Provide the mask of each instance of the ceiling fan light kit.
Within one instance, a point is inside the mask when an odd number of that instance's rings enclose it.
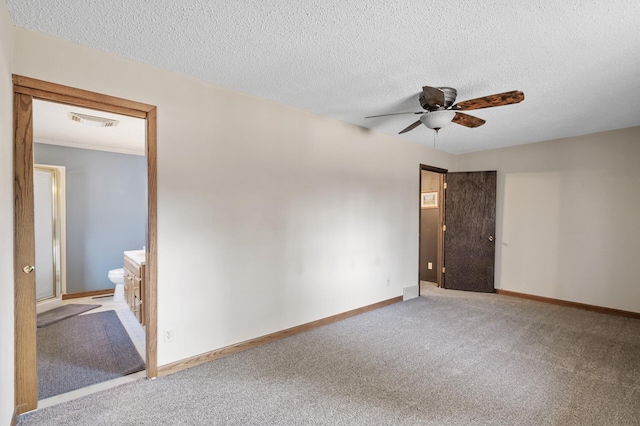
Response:
[[[450,110],[442,110],[437,110],[425,113],[420,117],[420,121],[426,126],[431,129],[435,130],[436,132],[442,128],[450,124],[457,112]]]
[[[450,87],[437,87],[423,86],[418,102],[425,111],[392,113],[365,117],[369,118],[405,114],[421,114],[419,120],[400,131],[399,134],[405,133],[423,124],[437,133],[441,128],[452,122],[470,128],[478,127],[484,124],[485,120],[458,111],[479,109],[514,104],[524,100],[524,93],[516,90],[469,100],[454,104],[457,94],[457,90]]]

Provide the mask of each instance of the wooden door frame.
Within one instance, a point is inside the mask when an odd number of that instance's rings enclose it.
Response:
[[[438,221],[437,246],[437,257],[438,267],[436,271],[436,281],[438,287],[444,287],[444,282],[445,276],[443,271],[444,265],[444,227],[446,190],[446,176],[448,170],[432,166],[420,164],[419,171],[419,183],[420,195],[422,192],[422,171],[426,171],[440,173],[439,184],[440,201],[438,207]],[[419,210],[419,251],[418,274],[418,286],[420,286],[420,251],[422,236],[422,224],[420,219],[422,211],[419,202],[418,206]]]
[[[14,319],[15,339],[15,402],[16,414],[37,409],[36,330],[35,281],[22,270],[25,265],[34,265],[35,255],[33,229],[22,225],[33,218],[34,209],[33,198],[33,99],[37,99],[78,106],[145,119],[147,136],[146,144],[148,207],[147,222],[146,267],[147,281],[145,287],[145,299],[146,371],[148,379],[157,377],[157,164],[157,112],[155,106],[13,74],[14,108],[14,299],[15,315]]]

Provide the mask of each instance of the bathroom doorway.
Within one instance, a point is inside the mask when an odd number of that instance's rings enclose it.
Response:
[[[33,112],[34,101],[48,101],[143,119],[145,123],[146,143],[144,149],[146,155],[147,181],[146,207],[147,219],[145,235],[146,269],[144,292],[145,351],[146,376],[152,378],[157,376],[156,341],[157,337],[156,296],[157,276],[156,201],[156,110],[154,106],[14,75],[14,112],[15,118],[14,141],[15,245],[15,354],[15,390],[17,414],[38,408],[36,348],[36,299],[34,266],[35,262],[35,246],[33,188],[34,155]]]
[[[66,256],[66,276],[64,292],[65,299],[77,297],[98,296],[113,291],[115,285],[108,277],[109,271],[123,267],[123,251],[142,250],[146,245],[147,199],[147,176],[145,152],[145,120],[81,107],[33,99],[33,121],[34,163],[70,170],[64,186],[57,185],[55,196],[65,195],[65,209],[68,222],[66,232],[57,234],[66,237],[66,251],[59,247],[54,251]],[[47,200],[38,195],[38,183],[48,176],[35,166],[35,217],[47,215]],[[60,238],[51,238],[43,232],[35,232],[37,254],[46,252],[38,248]],[[42,279],[42,268],[36,268],[36,283]],[[40,256],[36,255],[36,262],[40,263]],[[55,220],[55,227],[62,225]],[[38,207],[43,203],[43,211]]]
[[[141,305],[124,299],[123,253],[134,250],[143,251],[146,244],[147,200],[147,176],[145,152],[145,120],[81,107],[33,99],[34,180],[34,210],[36,221],[36,279],[38,323],[37,337],[39,406],[47,406],[51,397],[71,399],[90,391],[89,386],[103,386],[134,380],[144,374],[141,370],[144,354],[144,328],[140,321]],[[38,226],[44,219],[52,217],[50,204],[40,188],[44,184],[50,188],[46,195],[64,195],[69,223],[64,234],[58,231],[60,225],[59,214],[54,215],[54,220]],[[45,327],[41,324],[47,316],[70,309],[80,309],[84,306],[94,308],[69,321],[61,321]],[[48,172],[48,168],[72,171],[63,185],[56,185],[52,191]],[[122,339],[112,341],[111,345],[101,345],[108,328],[96,326],[103,321],[110,326],[107,333],[118,333]],[[134,367],[122,368],[125,353],[137,360]],[[76,338],[88,346],[58,345],[60,339],[72,343]],[[83,333],[85,321],[95,321],[93,333]],[[58,244],[62,235],[69,241],[64,247]],[[50,291],[51,283],[56,283],[57,292]],[[64,288],[62,293],[62,269],[65,273]],[[115,298],[114,289],[119,290],[120,297]]]

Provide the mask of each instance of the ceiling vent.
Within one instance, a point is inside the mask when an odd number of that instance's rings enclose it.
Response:
[[[69,113],[70,120],[83,124],[96,127],[112,127],[116,126],[119,122],[118,120],[88,115],[74,112]]]

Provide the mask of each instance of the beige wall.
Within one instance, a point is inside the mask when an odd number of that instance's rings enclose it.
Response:
[[[160,365],[210,351],[224,346],[401,295],[404,287],[418,284],[418,235],[419,163],[448,168],[454,157],[419,145],[205,83],[29,31],[15,29],[15,73],[156,105],[158,109],[158,234],[159,238],[158,311],[159,332],[158,353]],[[175,340],[167,344],[162,337],[164,330],[173,329]]]
[[[402,287],[417,285],[419,163],[455,170],[499,170],[496,285],[505,289],[640,312],[639,284],[632,271],[640,239],[635,221],[640,217],[638,151],[639,128],[453,157],[441,152],[127,60],[109,54],[17,28],[13,33],[15,53],[12,58],[10,22],[4,4],[2,10],[1,54],[0,169],[2,204],[11,206],[11,72],[32,77],[157,105],[158,109],[159,361],[160,365],[402,294]],[[13,296],[11,284],[0,287],[2,345],[0,369],[3,378],[13,376]],[[11,209],[0,210],[2,282],[12,281]],[[0,421],[7,423],[12,410],[13,392],[10,379],[0,381]],[[161,339],[164,329],[172,329],[176,339],[168,344]]]
[[[638,255],[640,251],[640,127],[462,155],[457,158],[457,170],[498,170],[498,180],[496,288],[631,311],[640,312],[640,276],[638,272]]]
[[[13,26],[5,2],[0,1],[0,207],[0,340],[0,424],[10,424],[14,406],[14,391],[13,387],[14,367],[13,347],[14,338],[13,315],[13,212],[12,131],[13,126],[12,109],[13,102],[12,87],[13,47]]]

